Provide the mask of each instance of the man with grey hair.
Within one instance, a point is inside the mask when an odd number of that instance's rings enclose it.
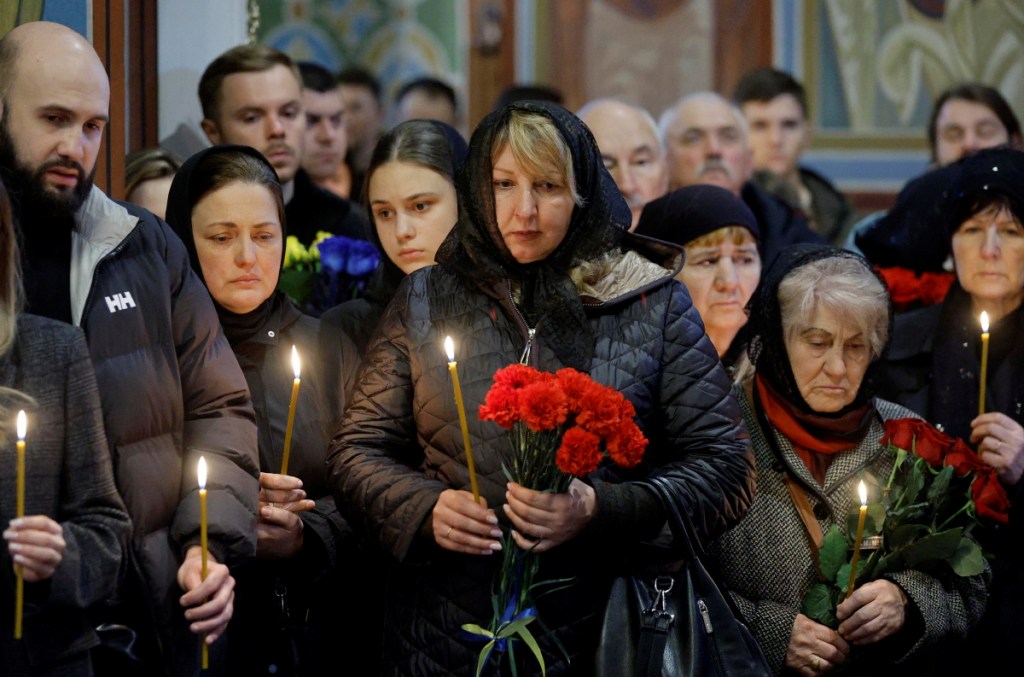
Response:
[[[644,108],[625,102],[608,98],[603,98],[590,101],[578,111],[577,116],[589,127],[595,138],[605,165],[629,205],[632,215],[631,232],[636,227],[645,204],[667,193],[669,184],[669,176],[664,147],[660,138],[657,125],[652,116]]]
[[[825,239],[810,229],[806,219],[777,198],[752,183],[752,156],[745,119],[738,108],[719,94],[712,92],[698,92],[684,97],[662,114],[659,127],[667,153],[670,187],[676,189],[695,184],[713,184],[729,190],[742,199],[754,213],[761,229],[760,253],[763,261],[769,265],[777,253],[789,245],[802,242],[825,243]]]

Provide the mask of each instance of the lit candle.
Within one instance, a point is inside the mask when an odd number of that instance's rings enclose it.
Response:
[[[17,433],[16,452],[17,456],[16,467],[16,518],[24,518],[25,510],[25,440],[27,429],[27,420],[25,412],[22,410],[18,412],[16,425]],[[22,564],[15,567],[16,573],[16,591],[14,639],[22,639],[24,592],[24,574]]]
[[[858,492],[861,502],[858,524],[851,563],[849,582],[846,597],[848,599],[852,595],[854,588],[860,552],[867,509],[867,490],[863,481],[859,481]]]
[[[479,492],[475,470],[475,465],[471,447],[463,400],[457,370],[457,363],[454,357],[454,347],[452,339],[448,335],[444,343],[448,359],[448,367],[452,377],[454,394],[465,449],[472,492],[475,501],[479,502]]]
[[[200,534],[201,556],[201,580],[206,581],[208,567],[208,542],[207,519],[207,492],[206,488],[207,470],[205,458],[201,456],[198,462],[197,470],[199,490],[200,508]],[[201,641],[202,649],[202,669],[208,669],[208,648],[204,637]]]
[[[294,379],[291,394],[286,427],[282,462],[280,474],[287,475],[289,462],[290,449],[300,382],[301,362],[295,346],[293,344],[292,349],[291,359],[294,375]]]
[[[981,339],[982,340],[981,351],[980,382],[979,405],[979,416],[985,413],[986,386],[987,374],[987,367],[989,343],[989,318],[987,312],[983,311],[980,315],[980,322],[982,330]]]

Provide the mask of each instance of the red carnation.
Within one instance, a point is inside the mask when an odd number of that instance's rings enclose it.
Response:
[[[911,450],[914,436],[921,422],[919,419],[909,418],[902,418],[900,419],[891,419],[884,422],[885,434],[879,443],[882,445],[891,445],[906,450]]]
[[[632,468],[638,465],[643,457],[648,441],[635,423],[627,420],[607,441],[607,448],[609,455],[617,465],[627,468]]]
[[[494,386],[505,386],[514,389],[520,389],[543,378],[544,374],[526,365],[516,363],[503,368],[495,372],[494,377]]]
[[[595,471],[598,467],[602,459],[599,437],[575,425],[564,433],[561,444],[556,455],[556,465],[560,470],[568,475],[583,476]]]
[[[552,378],[534,382],[524,387],[519,393],[519,412],[522,419],[532,431],[538,432],[553,429],[565,422],[568,414],[568,402],[564,393],[556,380]]]
[[[478,417],[482,420],[492,420],[504,429],[511,429],[516,422],[520,420],[519,407],[519,391],[507,386],[500,386],[496,383],[488,392],[485,398],[485,403],[479,407]]]
[[[978,516],[990,519],[1004,524],[1008,522],[1008,512],[1010,505],[1007,495],[994,470],[988,466],[979,470],[971,486],[972,495]]]
[[[941,467],[947,453],[953,445],[954,439],[930,425],[924,424],[918,428],[913,450],[916,455],[922,458],[933,467]]]
[[[574,369],[570,368],[564,368],[556,372],[556,377],[570,404],[570,410],[574,413],[578,413],[582,401],[586,393],[592,389],[595,384],[590,376]]]
[[[624,402],[629,403],[620,394],[610,388],[601,387],[593,389],[585,395],[581,403],[581,410],[577,416],[577,423],[604,438],[611,436],[622,422],[625,411]],[[629,408],[631,411],[633,405],[629,404]]]
[[[988,467],[975,452],[960,439],[956,439],[953,445],[945,456],[944,465],[953,467],[956,474],[962,477],[967,475],[972,471]]]

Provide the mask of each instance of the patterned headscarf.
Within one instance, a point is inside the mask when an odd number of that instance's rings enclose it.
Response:
[[[595,342],[579,294],[568,273],[571,268],[581,262],[594,259],[616,247],[631,224],[631,214],[618,188],[605,168],[596,143],[588,128],[575,116],[561,107],[543,102],[530,101],[514,103],[487,116],[476,129],[470,142],[469,155],[459,182],[461,213],[458,223],[438,251],[437,261],[453,270],[470,284],[483,287],[502,280],[517,282],[521,290],[520,309],[530,325],[538,328],[538,339],[552,348],[565,365],[588,369]],[[512,115],[518,111],[543,115],[551,120],[570,151],[577,193],[582,199],[582,205],[574,208],[565,238],[546,259],[526,264],[517,262],[505,244],[497,225],[492,178],[492,146],[498,132],[507,128]]]

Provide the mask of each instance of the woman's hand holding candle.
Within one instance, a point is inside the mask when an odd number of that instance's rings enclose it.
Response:
[[[8,544],[8,548],[14,564],[23,567],[24,580],[28,582],[37,582],[51,578],[62,560],[66,545],[61,524],[44,515],[34,515],[12,520],[3,535]]]
[[[223,634],[233,614],[233,607],[235,582],[227,566],[218,562],[212,552],[207,555],[207,572],[206,579],[202,580],[202,555],[200,545],[189,546],[185,559],[177,572],[177,581],[180,587],[187,592],[178,600],[182,606],[186,608],[185,617],[190,623],[189,630],[195,634],[204,636],[206,644],[211,644]]]
[[[272,558],[276,559],[293,557],[301,551],[303,544],[303,522],[297,514],[315,508],[315,502],[305,498],[301,480],[296,477],[271,473],[260,473],[260,506],[259,521],[257,529],[257,556],[263,558]]]

